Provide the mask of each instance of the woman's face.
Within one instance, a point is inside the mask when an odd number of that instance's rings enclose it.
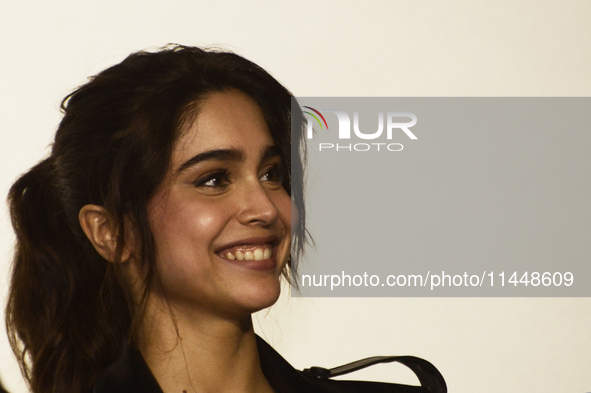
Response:
[[[149,205],[149,217],[158,252],[159,272],[168,303],[179,310],[227,316],[242,316],[272,305],[277,300],[280,290],[279,278],[290,253],[290,236],[291,202],[290,197],[282,186],[285,170],[282,166],[279,151],[274,144],[260,108],[249,96],[236,90],[213,93],[203,102],[196,118],[182,133],[173,150],[170,171]],[[156,289],[154,296],[163,296]]]

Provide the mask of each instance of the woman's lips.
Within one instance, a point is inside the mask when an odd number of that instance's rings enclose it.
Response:
[[[217,253],[221,258],[239,265],[256,270],[270,270],[276,268],[275,249],[280,240],[276,236],[270,237],[245,239],[238,244],[240,242],[234,242],[221,248]]]

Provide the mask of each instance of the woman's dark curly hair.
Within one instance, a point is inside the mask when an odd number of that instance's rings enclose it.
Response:
[[[19,360],[24,375],[34,393],[77,393],[89,390],[99,373],[118,356],[121,349],[131,340],[141,318],[143,307],[131,307],[126,289],[122,286],[117,263],[109,263],[98,254],[81,229],[78,216],[81,208],[88,204],[102,205],[115,221],[118,236],[116,261],[121,257],[129,225],[124,226],[124,220],[130,223],[141,250],[141,262],[146,273],[143,301],[157,282],[155,245],[148,219],[147,205],[168,170],[173,146],[183,123],[191,110],[210,93],[237,89],[249,95],[261,108],[274,141],[281,151],[285,166],[291,169],[283,187],[291,194],[299,213],[299,221],[292,237],[291,278],[295,277],[296,263],[305,240],[302,168],[299,159],[292,165],[292,145],[296,154],[300,150],[302,117],[300,109],[291,111],[292,94],[259,66],[233,53],[174,45],[155,52],[138,52],[95,76],[64,99],[61,106],[64,116],[58,128],[50,155],[19,178],[11,188],[8,198],[13,226],[17,236],[10,289],[6,313],[6,322],[12,347]],[[292,135],[292,120],[297,124]]]

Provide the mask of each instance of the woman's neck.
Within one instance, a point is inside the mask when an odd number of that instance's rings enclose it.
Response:
[[[137,344],[148,366],[158,382],[164,393],[238,392],[273,392],[261,369],[255,334],[250,316],[239,319],[227,319],[205,315],[187,317],[185,313],[177,313],[169,309],[165,311],[159,307],[156,312],[148,307],[138,337]]]

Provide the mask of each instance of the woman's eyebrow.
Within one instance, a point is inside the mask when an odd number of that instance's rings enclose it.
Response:
[[[230,149],[218,149],[204,152],[196,155],[191,158],[185,162],[177,169],[175,173],[177,174],[183,171],[192,166],[196,165],[201,162],[210,160],[223,161],[237,161],[235,162],[243,161],[245,157],[244,152],[240,150]]]

